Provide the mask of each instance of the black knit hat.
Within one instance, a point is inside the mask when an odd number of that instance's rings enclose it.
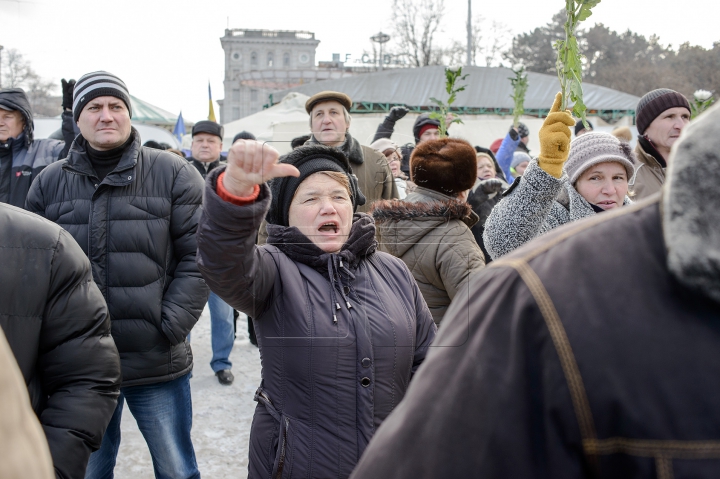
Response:
[[[279,177],[270,181],[269,186],[272,194],[271,205],[266,217],[267,223],[284,226],[288,226],[288,220],[290,205],[295,192],[299,186],[308,176],[321,171],[333,171],[347,175],[349,179],[352,194],[351,199],[354,211],[360,206],[365,205],[366,199],[358,187],[357,178],[352,172],[348,159],[340,150],[322,145],[315,144],[299,147],[281,158],[278,162],[294,165],[300,172],[299,177]]]
[[[222,140],[223,136],[224,130],[223,126],[215,122],[208,120],[203,120],[198,122],[193,126],[191,135],[194,136],[199,133],[205,133],[217,136]]]
[[[232,142],[234,144],[237,140],[241,139],[250,140],[256,140],[256,136],[251,133],[247,131],[243,130],[235,135]]]
[[[576,123],[575,128],[575,136],[579,136],[577,135],[584,130],[590,131],[594,130],[594,125],[590,122],[586,120],[588,124],[589,128],[585,127],[582,120],[578,120]]]
[[[128,110],[129,115],[132,119],[132,110],[130,98],[128,90],[123,81],[118,77],[106,71],[97,71],[83,75],[76,83],[73,92],[73,118],[77,122],[83,109],[91,99],[103,96],[112,96],[121,99],[125,104]]]
[[[688,101],[682,94],[670,89],[656,89],[644,95],[640,100],[636,108],[636,124],[639,134],[643,135],[649,126],[660,114],[669,109],[675,107],[679,107],[686,108],[690,113],[690,106]]]

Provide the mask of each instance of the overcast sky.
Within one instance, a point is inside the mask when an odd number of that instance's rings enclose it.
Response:
[[[364,50],[371,50],[369,37],[381,30],[392,35],[391,0],[101,0],[0,0],[0,45],[19,50],[39,74],[50,79],[77,78],[85,73],[101,69],[110,71],[123,79],[134,96],[174,113],[182,110],[185,118],[194,121],[207,117],[207,81],[211,82],[214,100],[223,97],[224,56],[219,39],[227,28],[302,30],[314,32],[320,41],[316,61],[330,60],[332,53],[351,54],[351,58],[360,58]],[[602,0],[586,24],[603,23],[613,30],[622,31],[629,29],[646,36],[657,34],[663,44],[677,45],[684,42],[711,48],[714,41],[720,41],[720,35],[714,21],[716,3],[710,0],[688,0],[681,3],[664,0]],[[480,14],[489,20],[503,22],[515,35],[545,24],[564,6],[564,0],[473,0],[473,16]],[[445,0],[446,11],[441,42],[464,39],[468,0]]]

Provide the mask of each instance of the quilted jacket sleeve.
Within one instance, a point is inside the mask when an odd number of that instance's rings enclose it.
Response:
[[[485,224],[485,230],[483,236],[485,247],[494,260],[516,249],[551,228],[546,222],[552,210],[555,200],[561,189],[566,177],[558,179],[553,177],[541,169],[536,161],[532,161],[519,181],[505,194],[507,194],[493,209]]]
[[[61,230],[53,258],[49,291],[41,329],[38,365],[41,376],[43,394],[47,394],[47,403],[40,415],[40,421],[47,438],[57,476],[61,478],[82,478],[91,452],[99,448],[106,428],[115,410],[121,381],[120,358],[110,332],[110,318],[101,292],[93,281],[89,261],[72,237]]]
[[[196,265],[196,256],[197,246],[196,235],[198,223],[202,210],[202,193],[203,181],[198,171],[192,165],[188,164],[181,167],[176,177],[172,191],[172,209],[170,227],[176,264],[172,279],[163,297],[161,326],[164,334],[173,345],[183,342],[198,320],[207,301],[209,290]]]
[[[482,252],[470,230],[466,225],[457,220],[457,225],[449,229],[447,234],[443,236],[438,252],[435,265],[449,298],[453,300],[462,284],[472,272],[481,270],[485,265],[485,260]]]
[[[204,207],[198,230],[198,266],[210,289],[230,305],[256,319],[266,308],[274,286],[277,275],[277,267],[272,255],[265,248],[256,246],[255,240],[258,229],[270,205],[270,192],[267,185],[262,185],[257,200],[250,205],[238,206],[222,200],[216,193],[217,178],[224,168],[217,168],[208,175],[205,188]]]

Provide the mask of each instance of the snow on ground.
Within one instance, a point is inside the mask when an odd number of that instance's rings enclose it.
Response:
[[[260,362],[258,349],[249,343],[245,316],[241,314],[237,322],[237,337],[230,358],[235,381],[231,386],[220,386],[209,365],[212,354],[210,343],[210,322],[209,309],[205,308],[201,317],[193,330],[191,343],[194,356],[194,367],[191,385],[193,408],[193,421],[192,438],[201,475],[207,479],[241,478],[247,476],[249,432],[256,403],[253,399],[254,393],[260,383]],[[149,451],[132,415],[125,404],[121,427],[122,439],[114,476],[118,479],[153,479],[154,475]]]

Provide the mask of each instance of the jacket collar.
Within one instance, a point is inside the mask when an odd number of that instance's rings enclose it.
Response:
[[[362,147],[357,140],[352,137],[349,132],[345,132],[345,142],[337,148],[341,150],[349,160],[350,162],[358,165],[364,163],[364,158],[362,150]],[[312,134],[308,143],[313,144],[321,144]]]
[[[638,145],[636,149],[636,152],[641,154],[636,155],[638,160],[652,167],[657,166],[664,168],[667,166],[665,159],[652,144],[649,140],[642,136],[638,136]]]
[[[684,128],[680,140],[674,145],[669,163],[667,178],[663,188],[661,204],[663,234],[667,251],[667,262],[670,273],[680,284],[716,302],[720,302],[720,187],[720,114],[720,106],[715,106]]]
[[[133,174],[126,175],[121,173],[136,166],[141,149],[141,139],[134,127],[131,130],[132,141],[123,154],[116,168],[106,176],[102,183],[117,186],[122,186],[131,183],[135,175]],[[95,173],[87,153],[87,141],[82,135],[78,135],[74,141],[68,153],[67,161],[63,168],[70,170],[83,175],[95,177]]]

